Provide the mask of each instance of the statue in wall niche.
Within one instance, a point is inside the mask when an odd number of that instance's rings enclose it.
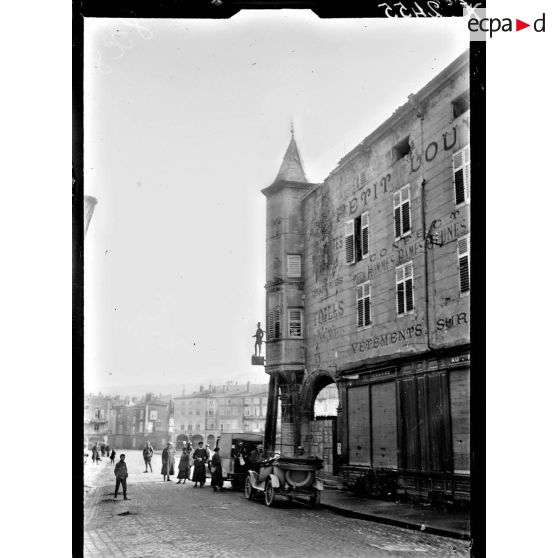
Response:
[[[261,329],[261,322],[257,322],[257,329],[255,335],[251,336],[257,340],[255,340],[254,349],[254,356],[261,356],[261,349],[263,340],[263,336],[264,336],[266,332],[265,331]]]

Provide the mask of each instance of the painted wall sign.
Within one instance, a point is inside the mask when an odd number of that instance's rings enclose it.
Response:
[[[403,342],[412,340],[413,338],[422,336],[424,332],[422,323],[418,323],[413,326],[400,330],[365,339],[365,340],[351,344],[351,346],[353,353],[369,351],[369,350],[376,349],[393,344],[398,344]]]
[[[454,328],[464,324],[468,324],[468,317],[466,312],[462,312],[448,317],[436,319],[436,330],[441,331]]]
[[[313,321],[315,326],[319,324],[323,324],[337,319],[343,316],[344,310],[344,304],[343,300],[339,300],[321,308],[313,313]]]

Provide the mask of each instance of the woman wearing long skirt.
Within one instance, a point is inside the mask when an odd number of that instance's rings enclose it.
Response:
[[[194,464],[194,468],[192,481],[195,483],[194,486],[196,488],[199,482],[200,488],[203,487],[206,481],[205,465],[208,459],[207,452],[203,447],[203,442],[199,442],[198,447],[193,454]]]
[[[170,476],[175,474],[174,469],[174,450],[170,441],[165,448],[162,453],[162,468],[161,473],[163,476],[163,481],[170,481]]]
[[[183,448],[183,450],[178,467],[178,479],[177,484],[180,484],[182,479],[182,483],[185,484],[186,480],[189,479],[189,472],[191,464],[190,454],[191,452],[191,447],[189,443],[188,446]]]
[[[214,454],[211,460],[211,485],[216,493],[217,490],[222,491],[223,483],[222,468],[221,461],[219,453],[219,447],[214,448]]]

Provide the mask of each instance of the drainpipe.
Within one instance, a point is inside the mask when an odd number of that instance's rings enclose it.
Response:
[[[421,212],[424,248],[424,277],[425,287],[424,291],[425,297],[425,315],[426,325],[427,347],[430,352],[433,349],[430,343],[430,323],[429,312],[430,308],[429,295],[429,276],[428,259],[426,213],[426,180],[424,174],[425,161],[424,142],[424,132],[423,128],[424,118],[424,113],[421,107],[415,105],[418,110],[418,116],[420,119],[421,141],[421,177],[420,181],[421,189]]]

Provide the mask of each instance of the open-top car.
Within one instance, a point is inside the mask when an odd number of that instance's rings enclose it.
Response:
[[[245,495],[247,499],[251,499],[257,494],[263,494],[266,506],[273,506],[278,496],[284,497],[290,500],[301,496],[313,506],[319,505],[320,499],[320,494],[323,489],[323,482],[316,476],[316,472],[323,468],[321,459],[314,457],[305,458],[301,457],[276,457],[262,461],[259,472],[249,470],[245,483]]]

